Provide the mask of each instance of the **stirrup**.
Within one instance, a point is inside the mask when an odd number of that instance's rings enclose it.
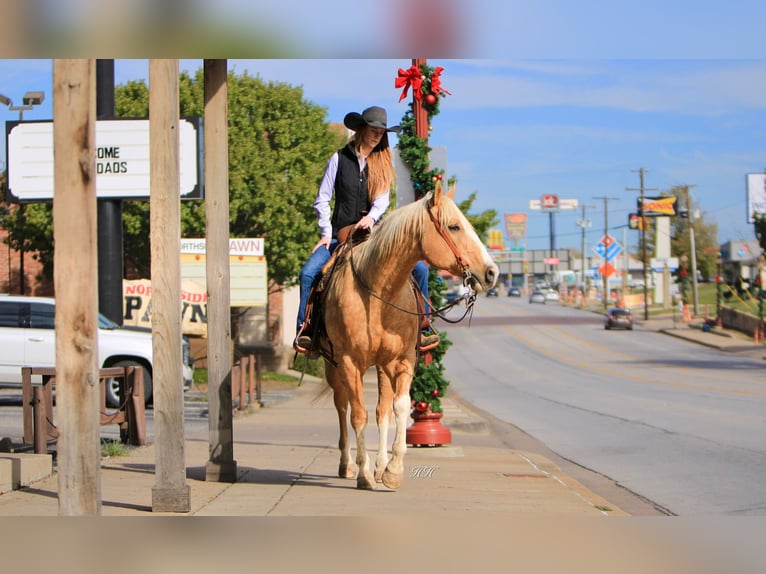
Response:
[[[318,358],[320,354],[318,350],[314,346],[312,338],[307,335],[299,335],[295,338],[293,346],[297,353],[305,354],[309,359]]]
[[[432,350],[438,346],[441,340],[438,334],[434,332],[431,334],[425,336],[421,331],[418,337],[418,341],[417,350],[420,352],[426,352]]]

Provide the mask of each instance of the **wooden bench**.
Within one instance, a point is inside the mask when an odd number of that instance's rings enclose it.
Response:
[[[103,368],[99,370],[100,384],[100,425],[116,424],[120,425],[120,437],[123,442],[134,445],[146,445],[146,426],[143,390],[143,368],[136,366]],[[23,444],[34,444],[34,453],[47,453],[48,440],[57,440],[59,434],[54,422],[53,413],[53,387],[56,373],[54,367],[22,367],[23,435]],[[120,378],[120,395],[122,403],[117,411],[107,412],[105,380],[111,378]],[[33,383],[34,375],[42,377],[40,381]]]

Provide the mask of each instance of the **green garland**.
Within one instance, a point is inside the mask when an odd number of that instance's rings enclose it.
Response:
[[[409,168],[416,199],[421,198],[429,192],[434,190],[438,180],[443,178],[443,170],[430,168],[428,155],[431,150],[426,139],[417,135],[415,122],[414,103],[410,103],[408,111],[404,115],[400,123],[402,129],[398,136],[397,148],[401,159]],[[411,387],[410,394],[414,407],[418,410],[437,412],[442,412],[441,399],[446,393],[449,383],[445,378],[442,357],[451,344],[444,333],[440,333],[441,342],[437,347],[421,357],[416,368]],[[422,83],[421,88],[421,100],[427,113],[429,129],[433,117],[439,113],[440,94],[436,94],[433,103],[426,103],[426,96],[432,93],[432,80],[435,69],[424,64],[420,66]],[[446,287],[439,277],[436,269],[431,267],[429,273],[429,294],[432,305],[437,308],[443,305]]]

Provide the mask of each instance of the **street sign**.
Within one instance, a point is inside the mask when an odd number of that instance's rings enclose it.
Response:
[[[617,271],[608,261],[599,267],[599,272],[602,277],[608,278]]]
[[[613,260],[618,254],[622,252],[622,247],[615,239],[608,235],[604,235],[594,247],[594,251],[602,258],[609,262]]]

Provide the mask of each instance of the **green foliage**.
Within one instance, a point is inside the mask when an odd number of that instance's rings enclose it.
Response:
[[[414,105],[412,102],[400,123],[402,130],[398,138],[397,148],[402,159],[410,169],[410,176],[417,199],[434,189],[439,177],[443,179],[443,171],[430,168],[428,154],[431,150],[426,139],[417,136],[415,121]],[[436,348],[429,352],[430,358],[428,362],[421,357],[416,368],[410,392],[411,399],[415,402],[426,402],[432,412],[441,412],[441,399],[446,393],[449,383],[444,376],[443,357],[452,342],[448,340],[445,333],[440,333],[441,342]],[[457,205],[476,229],[479,236],[486,242],[489,229],[497,224],[497,211],[489,210],[473,216],[468,213],[477,194],[473,192],[470,197]],[[443,307],[445,286],[438,276],[437,269],[431,268],[429,272],[429,295],[434,308]],[[423,64],[420,69],[423,80],[420,92],[424,95],[431,93],[431,80],[435,69]],[[438,97],[432,106],[424,105],[430,127],[431,118],[439,113],[439,104],[442,97]],[[456,178],[452,175],[447,182],[448,187],[456,183]]]
[[[265,250],[270,280],[274,285],[287,286],[296,284],[300,269],[319,237],[312,204],[328,157],[345,143],[343,136],[331,130],[326,121],[326,109],[304,99],[302,89],[283,83],[267,82],[244,73],[238,76],[231,71],[228,76],[229,106],[229,190],[230,236],[235,237],[266,237]],[[125,263],[145,276],[148,271],[149,251],[148,202],[132,203],[123,210],[126,252],[134,256]],[[182,116],[204,116],[204,75],[201,69],[193,76],[182,73],[179,79],[179,101]],[[181,226],[184,237],[205,237],[205,203],[198,201],[183,201],[181,208]],[[118,88],[122,97],[116,99],[117,115],[131,115],[142,111],[137,102],[145,103],[148,111],[148,89],[131,84]]]
[[[753,214],[753,218],[754,232],[762,251],[766,253],[766,214],[756,212]]]
[[[230,71],[228,78],[229,175],[230,237],[264,237],[271,285],[288,286],[296,284],[300,268],[320,236],[312,206],[328,158],[345,143],[345,136],[326,122],[326,109],[304,99],[302,88],[282,83],[267,82],[244,73],[239,76]],[[9,230],[9,242],[12,248],[39,252],[36,256],[43,264],[45,276],[50,279],[53,272],[52,213],[50,204],[26,205],[26,218],[20,218],[15,210],[3,219],[3,226]],[[122,202],[125,273],[127,277],[150,277],[150,203],[147,199]],[[115,90],[115,113],[117,117],[148,118],[149,88],[142,79],[117,86]],[[192,76],[184,72],[179,75],[179,103],[181,117],[204,116],[204,74],[201,68]],[[205,237],[205,201],[188,200],[181,203],[181,227],[183,237]]]
[[[693,214],[689,213],[689,218],[672,217],[671,252],[679,258],[683,254],[687,254],[689,258],[689,269],[691,269],[691,235],[690,228],[693,224],[696,262],[697,269],[706,280],[716,275],[717,268],[718,246],[718,226],[714,223],[708,223],[706,212],[701,212],[692,219]],[[688,207],[686,186],[675,186],[669,193],[677,197],[677,203]],[[691,275],[687,278],[691,281]]]

